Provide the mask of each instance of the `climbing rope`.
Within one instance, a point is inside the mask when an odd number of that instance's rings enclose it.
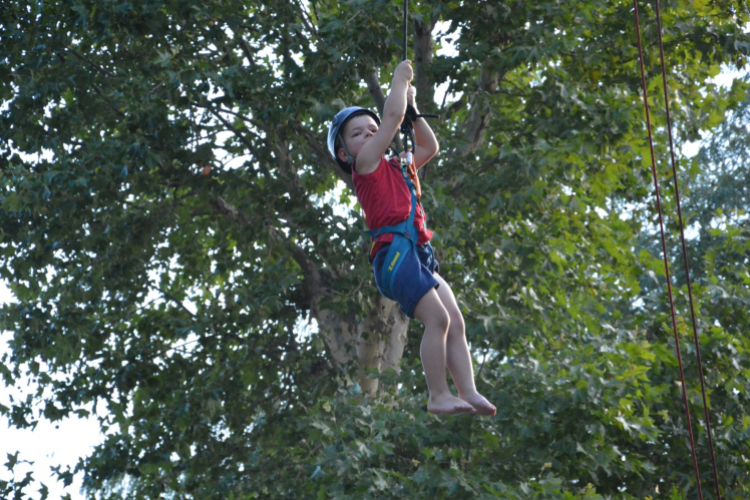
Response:
[[[404,0],[403,17],[403,54],[402,61],[407,59],[407,42],[408,26],[407,22],[408,14],[408,0]]]
[[[649,109],[637,0],[633,0],[634,7],[641,76],[652,165],[652,172],[654,183],[661,235],[661,239],[666,277],[673,330],[681,381],[682,393],[690,441],[694,472],[697,484],[699,499],[703,499],[694,437],[692,427],[676,320],[675,309],[672,291],[663,218],[657,174]],[[684,264],[688,290],[693,332],[699,372],[705,419],[716,490],[717,499],[721,500],[720,487],[709,417],[700,348],[687,252],[677,178],[677,170],[674,150],[663,43],[659,1],[655,0],[657,25],[661,59],[661,65],[671,160],[673,176],[673,186],[677,206]]]
[[[419,198],[421,198],[421,188],[415,165],[413,152],[416,152],[416,142],[414,133],[413,124],[419,117],[428,118],[439,118],[438,114],[417,114],[415,108],[408,104],[400,129],[403,135],[403,149],[406,155],[406,161],[409,166],[410,177],[415,184]],[[407,60],[408,24],[408,0],[404,0],[403,13],[403,46],[402,61]],[[410,140],[412,148],[410,152],[407,144]],[[424,170],[424,177],[426,178],[427,171],[425,165]]]

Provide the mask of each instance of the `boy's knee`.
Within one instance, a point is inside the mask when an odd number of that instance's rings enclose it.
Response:
[[[434,321],[433,326],[440,331],[445,335],[449,331],[451,324],[451,320],[450,316],[447,311],[443,308],[438,308],[434,317]]]
[[[438,332],[443,336],[447,335],[449,329],[451,324],[450,316],[444,307],[440,306],[436,306],[427,311],[424,311],[420,314],[416,315],[417,319],[423,322],[427,332]]]
[[[465,326],[464,321],[462,316],[459,312],[458,314],[450,315],[449,318],[450,332],[456,334],[463,334],[465,330]]]

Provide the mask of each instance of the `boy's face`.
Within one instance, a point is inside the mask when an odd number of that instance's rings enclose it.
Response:
[[[375,120],[370,116],[366,114],[362,114],[354,117],[347,121],[342,134],[344,141],[351,155],[356,158],[361,148],[378,130],[378,126]],[[343,148],[339,148],[338,155],[341,160],[347,162],[347,155]]]

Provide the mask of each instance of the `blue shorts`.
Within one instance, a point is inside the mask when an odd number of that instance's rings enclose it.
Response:
[[[417,246],[417,255],[412,251],[407,253],[393,281],[392,292],[395,300],[403,311],[408,317],[413,318],[415,309],[421,298],[433,288],[437,288],[439,284],[433,274],[439,270],[439,265],[434,258],[431,245],[428,243]],[[378,290],[384,295],[381,286],[381,273],[383,264],[390,245],[387,245],[378,251],[372,262],[375,279]]]

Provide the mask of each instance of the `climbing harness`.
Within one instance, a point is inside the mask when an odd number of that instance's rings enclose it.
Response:
[[[419,206],[422,193],[412,151],[416,149],[416,142],[413,129],[413,123],[420,116],[412,106],[408,106],[400,128],[403,135],[404,154],[400,155],[394,150],[399,157],[401,172],[410,194],[410,213],[406,220],[394,226],[388,226],[374,229],[366,232],[375,240],[381,234],[393,233],[393,240],[390,245],[381,272],[381,291],[388,298],[393,300],[392,287],[396,273],[410,251],[416,252],[418,233],[414,224],[416,212]],[[412,149],[408,148],[410,140]]]
[[[392,233],[394,238],[388,249],[381,273],[381,292],[388,298],[394,301],[393,291],[393,281],[401,265],[410,251],[416,252],[416,247],[418,239],[418,234],[414,222],[416,211],[419,204],[418,179],[416,185],[412,179],[417,177],[412,177],[406,158],[401,158],[401,171],[410,193],[410,212],[408,218],[395,226],[387,226],[366,231],[374,239],[383,234]]]
[[[408,254],[412,250],[416,253],[419,234],[414,226],[414,219],[417,211],[421,204],[422,193],[412,151],[409,147],[409,140],[416,151],[413,123],[419,116],[412,106],[407,106],[407,110],[400,128],[403,134],[404,154],[399,156],[401,173],[408,188],[411,208],[407,219],[394,226],[379,227],[366,232],[374,239],[383,234],[392,233],[393,239],[386,255],[381,274],[381,290],[386,297],[393,300],[393,281],[399,268]],[[424,207],[422,213],[425,229],[427,225],[424,215]]]
[[[685,410],[694,470],[699,498],[703,499],[694,438],[680,347],[667,253],[665,233],[656,166],[646,84],[637,1],[633,0],[638,48],[639,52],[641,77],[652,164],[652,170],[661,235],[661,239],[674,338],[681,380],[682,396]],[[704,414],[715,483],[717,500],[721,500],[720,486],[711,430],[700,349],[692,290],[682,214],[677,179],[677,170],[674,151],[663,44],[659,0],[655,0],[655,9],[661,58],[661,65],[670,151],[673,177],[673,184],[678,214],[682,247],[682,251],[688,290],[694,340],[703,401]]]
[[[388,298],[393,300],[392,287],[396,273],[410,251],[416,251],[418,235],[414,222],[417,209],[421,206],[421,188],[412,150],[416,150],[416,142],[413,129],[413,122],[422,115],[418,115],[412,106],[408,106],[400,128],[403,135],[404,154],[400,155],[394,150],[399,157],[401,172],[410,194],[410,212],[408,218],[397,225],[382,227],[367,231],[374,241],[379,235],[393,233],[393,240],[389,247],[381,273],[381,291]],[[410,141],[412,148],[408,148]],[[426,220],[424,224],[426,229]]]

